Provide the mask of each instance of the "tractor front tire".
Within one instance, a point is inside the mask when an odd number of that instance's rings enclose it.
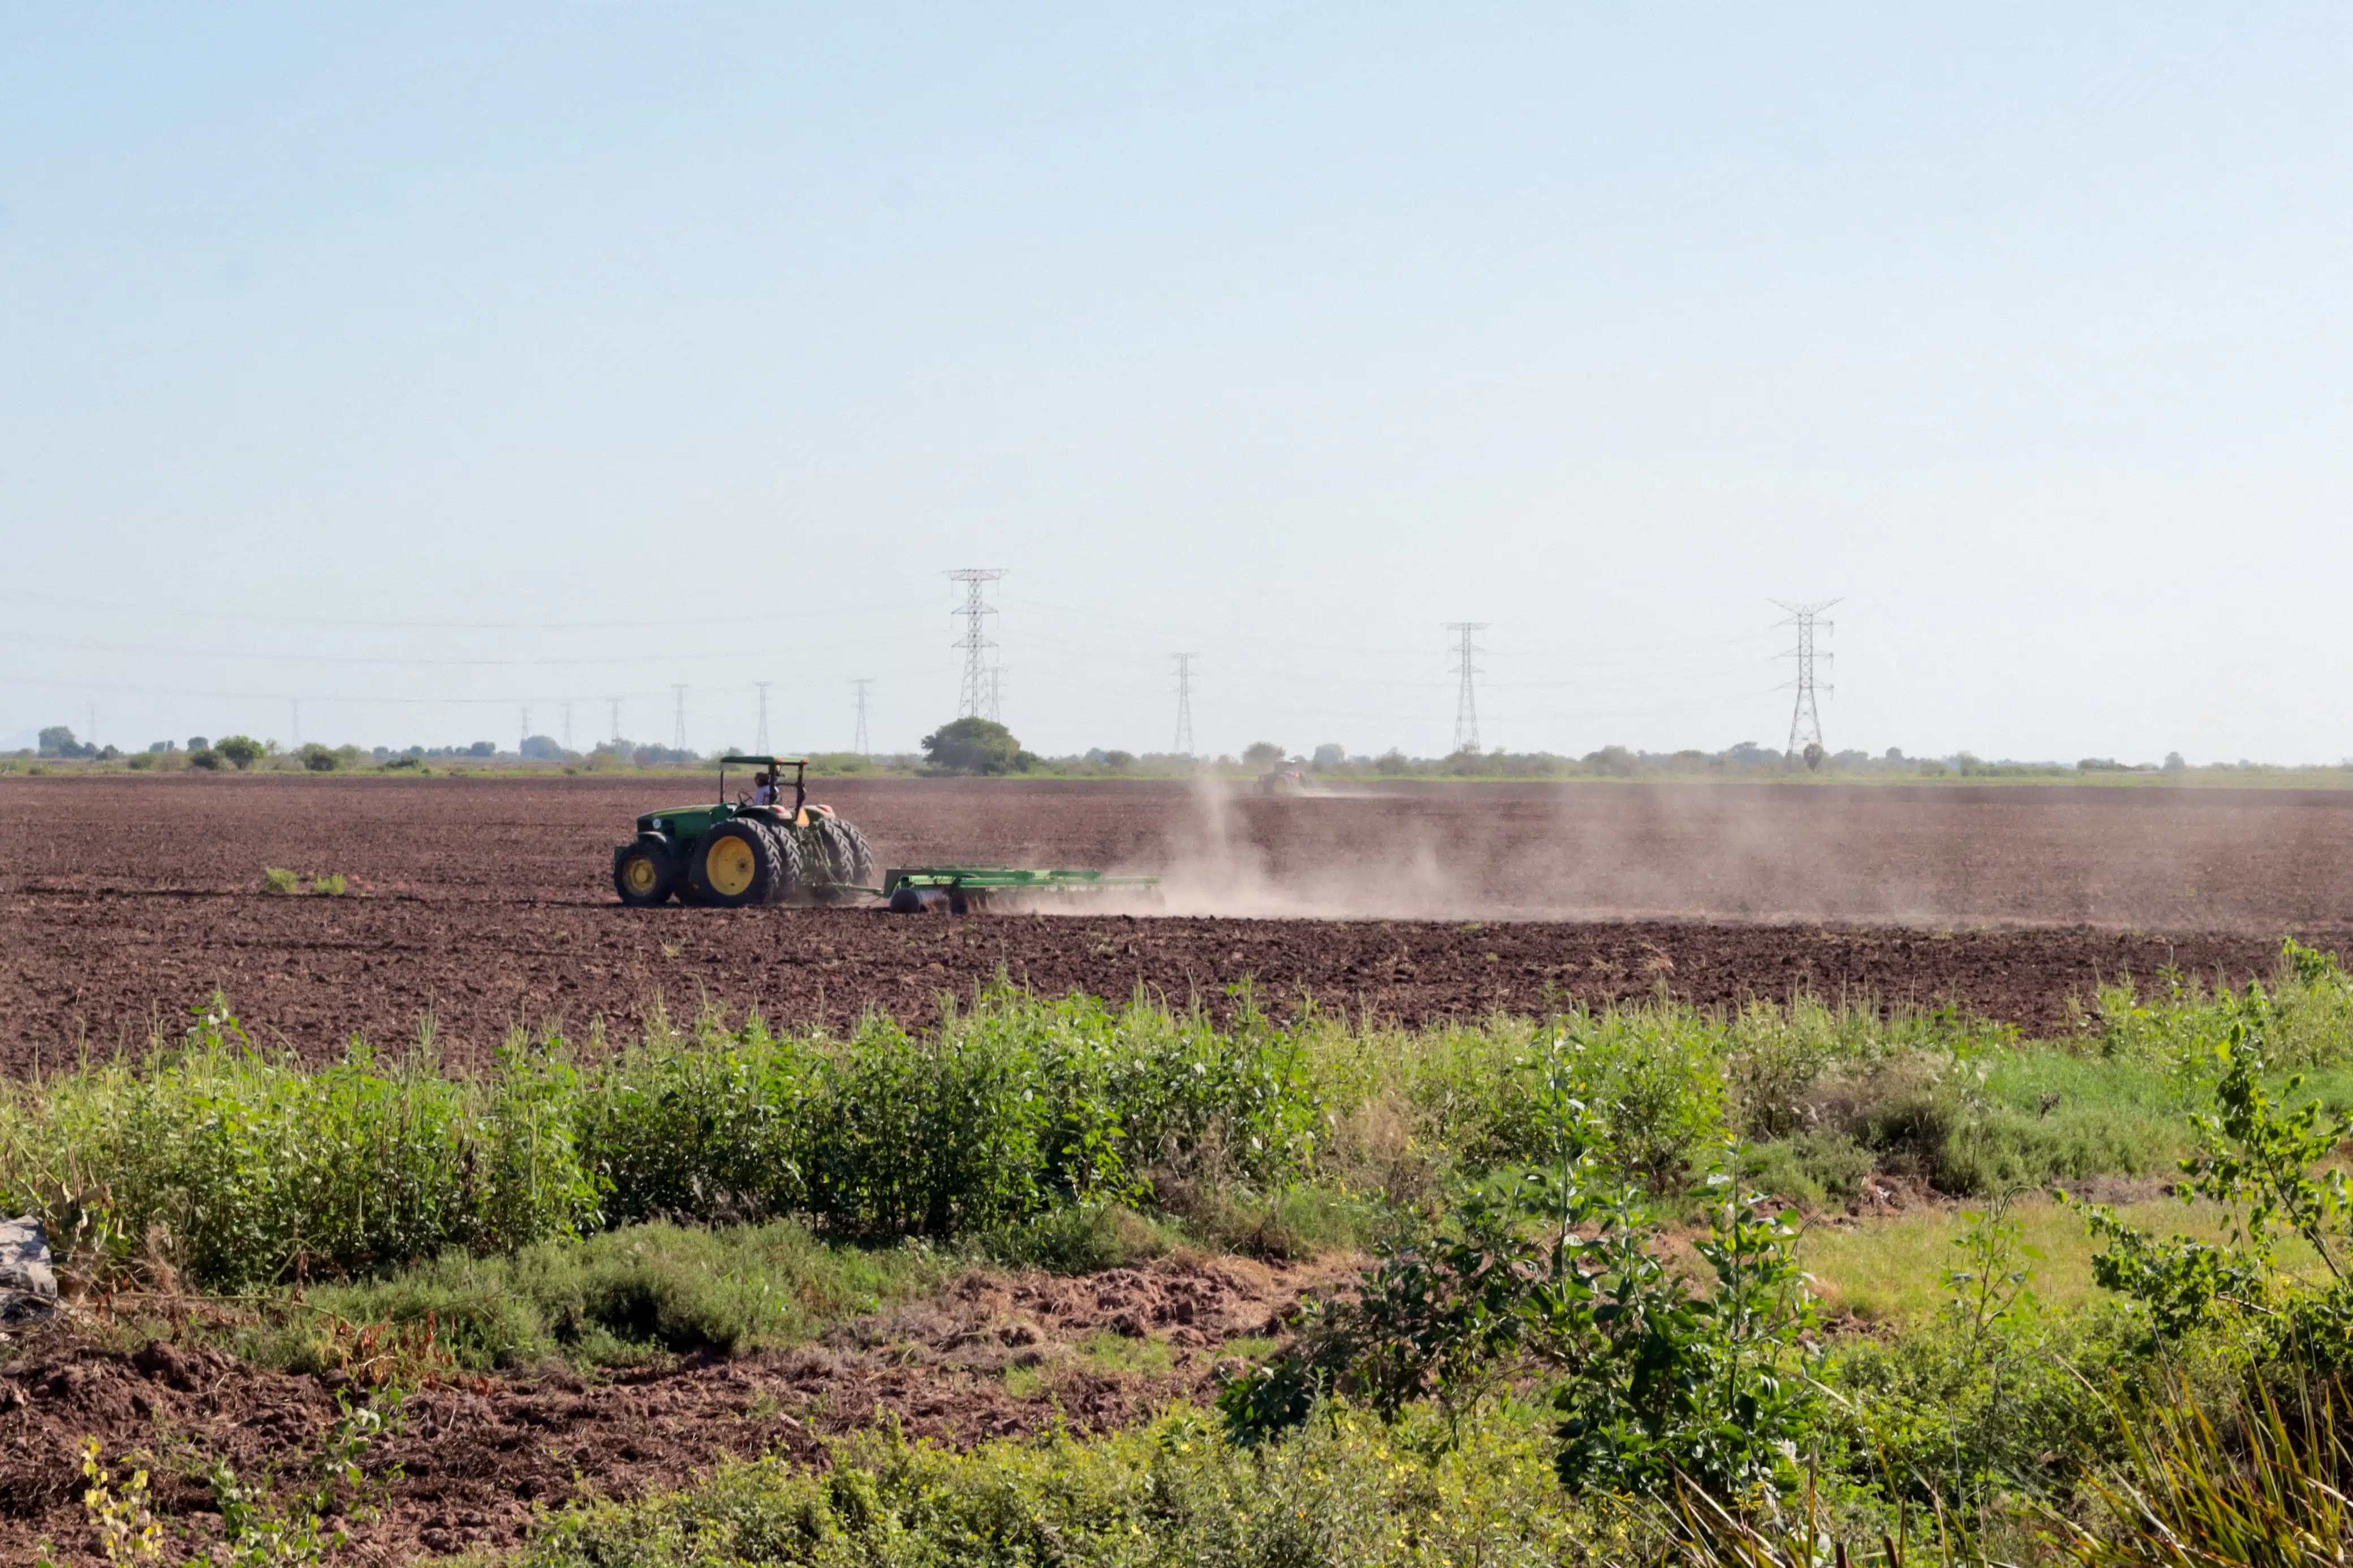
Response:
[[[703,837],[693,858],[691,869],[691,883],[701,902],[723,908],[738,908],[780,902],[793,879],[779,837],[757,821],[739,817],[719,825]]]
[[[679,885],[677,859],[670,841],[659,834],[641,834],[637,841],[615,858],[614,881],[617,891],[623,904],[641,908],[667,902]]]

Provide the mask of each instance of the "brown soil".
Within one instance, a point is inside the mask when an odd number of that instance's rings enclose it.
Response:
[[[1083,1433],[1121,1427],[1180,1397],[1206,1397],[1226,1342],[1274,1331],[1304,1290],[1337,1280],[1343,1268],[1184,1259],[1080,1278],[966,1276],[939,1298],[855,1324],[807,1349],[743,1359],[697,1358],[591,1380],[565,1372],[429,1388],[410,1397],[404,1430],[367,1461],[371,1470],[397,1465],[377,1520],[355,1528],[363,1562],[517,1542],[533,1510],[585,1495],[628,1496],[679,1487],[722,1458],[778,1454],[822,1466],[825,1439],[894,1418],[909,1436],[955,1445],[1065,1426]],[[20,1340],[0,1369],[0,1559],[28,1562],[40,1537],[95,1559],[99,1543],[83,1519],[79,1444],[95,1435],[111,1462],[133,1455],[151,1470],[159,1514],[197,1543],[218,1536],[218,1515],[196,1473],[207,1460],[226,1458],[248,1480],[270,1468],[299,1479],[338,1415],[333,1381],[259,1371],[215,1351],[157,1342],[132,1353],[104,1350],[60,1327]],[[1030,1369],[1020,1394],[1008,1389],[1008,1370]]]
[[[702,780],[111,777],[0,781],[0,1071],[137,1042],[219,986],[259,1035],[325,1055],[357,1031],[385,1044],[409,1038],[429,1011],[459,1058],[518,1026],[633,1024],[658,997],[673,1012],[756,1007],[776,1023],[847,1022],[872,1005],[919,1024],[1001,972],[1040,989],[1226,1003],[1228,987],[1248,977],[1277,1012],[1301,999],[1409,1023],[1670,992],[1706,1005],[1813,994],[1920,1005],[1951,1003],[2043,1033],[2073,1027],[2097,983],[2167,966],[2234,981],[2268,972],[2283,931],[2337,947],[2353,931],[2353,792],[1976,788],[1461,786],[1329,798],[1206,797],[1175,785],[845,782],[821,792],[871,834],[885,863],[987,859],[1156,870],[1168,878],[1162,916],[896,918],[869,910],[626,910],[609,893],[609,852],[635,812],[699,793]],[[274,899],[259,890],[268,867],[348,875],[365,897]]]

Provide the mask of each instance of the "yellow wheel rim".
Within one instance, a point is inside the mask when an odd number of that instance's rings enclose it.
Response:
[[[714,892],[723,897],[740,897],[749,889],[756,873],[756,864],[751,847],[741,838],[731,835],[714,839],[706,853],[705,867],[706,879]]]
[[[658,880],[658,871],[649,856],[638,853],[626,858],[623,865],[623,880],[632,893],[641,896],[650,895]]]

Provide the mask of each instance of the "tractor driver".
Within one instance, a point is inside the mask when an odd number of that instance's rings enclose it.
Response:
[[[775,785],[773,773],[765,771],[755,773],[752,803],[754,806],[774,806],[777,803],[778,792]]]

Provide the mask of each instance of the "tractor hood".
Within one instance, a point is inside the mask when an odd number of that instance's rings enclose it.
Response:
[[[699,837],[718,823],[729,819],[736,814],[733,806],[705,803],[651,812],[641,816],[636,820],[639,833],[654,833],[686,838]]]

